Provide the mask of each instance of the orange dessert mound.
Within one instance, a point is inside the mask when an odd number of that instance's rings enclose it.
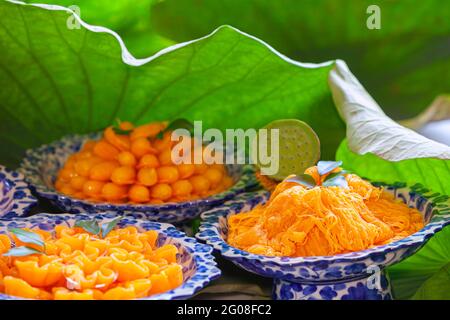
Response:
[[[103,239],[88,233],[79,227],[71,228],[63,226],[56,226],[53,234],[45,231],[32,229],[33,232],[40,234],[45,243],[44,253],[18,257],[3,256],[11,247],[11,240],[8,235],[0,234],[0,292],[14,296],[33,299],[76,300],[90,300],[97,299],[108,300],[140,298],[174,289],[182,284],[183,280],[182,266],[176,263],[177,248],[172,243],[156,248],[156,241],[159,234],[155,231],[139,232],[136,228],[131,226],[113,230]],[[16,246],[24,245],[12,234]]]
[[[104,130],[103,137],[97,141],[87,141],[80,151],[70,156],[63,167],[59,172],[55,184],[56,190],[64,194],[77,198],[97,202],[121,203],[162,204],[168,202],[179,202],[200,199],[222,192],[232,186],[233,180],[227,173],[225,166],[221,164],[194,164],[195,149],[200,149],[198,153],[204,159],[206,155],[203,145],[194,143],[194,138],[184,137],[178,142],[170,140],[172,131],[166,130],[167,122],[154,122],[135,127],[130,122],[121,122],[118,128],[109,127]],[[174,164],[171,156],[173,148],[179,143],[184,143],[185,139],[191,139],[187,142],[191,147],[191,163]]]
[[[267,203],[257,206],[253,210],[230,216],[228,220],[228,243],[233,246],[252,253],[270,256],[287,256],[292,257],[333,255],[367,249],[376,246],[386,244],[405,237],[420,230],[424,225],[422,215],[415,209],[410,208],[402,202],[354,174],[344,174],[349,188],[336,186],[324,187],[322,183],[326,176],[320,176],[316,167],[311,167],[304,172],[313,177],[317,184],[313,189],[294,182],[284,181],[278,184]],[[334,172],[342,170],[338,168]]]

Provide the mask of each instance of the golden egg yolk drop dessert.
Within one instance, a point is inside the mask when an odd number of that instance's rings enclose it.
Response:
[[[43,253],[24,256],[4,256],[11,249],[12,239],[17,246],[30,245],[22,243],[17,237],[0,234],[0,292],[9,295],[33,299],[78,300],[90,300],[99,299],[103,300],[130,299],[140,298],[164,292],[175,288],[181,285],[183,281],[182,266],[177,263],[178,248],[170,243],[157,248],[156,243],[158,233],[154,230],[142,232],[131,226],[112,230],[104,239],[89,233],[78,227],[73,228],[57,225],[53,233],[37,229],[30,230],[40,235],[45,244]]]
[[[416,209],[410,208],[402,202],[354,174],[344,174],[348,187],[322,185],[326,176],[318,175],[318,168],[314,166],[304,171],[316,181],[316,186],[310,188],[286,179],[277,185],[267,202],[249,211],[230,216],[228,220],[228,243],[233,246],[252,253],[270,256],[287,256],[291,257],[314,256],[326,256],[362,250],[381,245],[406,237],[420,230],[424,225],[422,216]],[[338,168],[331,173],[338,172],[342,169]]]
[[[85,143],[79,152],[70,155],[63,167],[59,172],[55,184],[55,189],[66,195],[77,198],[96,202],[154,204],[161,204],[167,202],[180,202],[204,198],[222,192],[233,185],[233,179],[228,175],[224,164],[192,164],[186,163],[176,164],[172,163],[171,154],[177,142],[171,141],[171,130],[166,130],[167,122],[154,122],[136,127],[128,122],[121,122],[118,128],[109,127],[104,130],[102,138],[98,141],[90,140]]]

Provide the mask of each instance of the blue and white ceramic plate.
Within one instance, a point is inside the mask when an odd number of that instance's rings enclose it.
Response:
[[[248,271],[264,276],[276,279],[274,290],[274,297],[278,299],[323,299],[384,298],[390,298],[388,278],[381,272],[383,268],[401,261],[417,251],[437,232],[450,223],[450,197],[429,192],[419,184],[407,189],[404,184],[385,185],[385,190],[393,194],[411,207],[417,208],[423,215],[426,224],[423,229],[403,239],[384,245],[365,250],[331,256],[291,257],[272,257],[253,254],[228,245],[226,241],[228,228],[227,223],[227,217],[242,212],[248,211],[258,204],[267,202],[269,195],[267,191],[243,194],[224,204],[202,214],[202,222],[197,238],[205,241],[219,251],[226,258]],[[378,278],[380,284],[378,290],[367,289],[367,279],[377,271],[381,271]]]
[[[202,212],[231,199],[236,195],[258,184],[252,166],[232,165],[227,166],[228,173],[233,179],[235,183],[232,187],[221,193],[202,199],[177,203],[170,203],[159,205],[122,204],[96,203],[67,196],[56,191],[53,186],[60,168],[62,168],[67,158],[75,152],[79,151],[84,142],[89,139],[96,139],[101,136],[97,134],[67,136],[62,139],[35,149],[28,150],[19,170],[23,174],[33,190],[40,196],[49,200],[66,212],[75,213],[85,212],[90,213],[99,213],[107,211],[113,211],[123,215],[131,215],[137,218],[144,218],[150,220],[171,223],[180,223],[195,218]]]
[[[25,181],[23,175],[17,172],[10,170],[5,167],[0,165],[0,218],[9,218],[27,215],[33,206],[37,204],[37,199],[32,195],[27,183]]]
[[[188,237],[173,226],[169,224],[152,222],[136,219],[132,217],[125,217],[118,222],[118,227],[134,226],[141,230],[156,230],[159,234],[156,245],[161,246],[167,244],[172,244],[178,247],[179,251],[177,262],[182,265],[184,281],[182,285],[172,290],[159,294],[147,297],[142,299],[155,299],[162,300],[185,299],[191,297],[213,280],[219,277],[221,273],[217,267],[212,252],[212,248],[208,245],[198,243],[194,238]],[[72,227],[77,220],[90,220],[94,218],[100,222],[112,220],[118,216],[114,212],[94,215],[90,214],[79,214],[75,215],[67,214],[39,214],[25,218],[0,219],[0,233],[6,233],[7,229],[12,228],[37,228],[48,231],[53,230],[56,225],[64,225]],[[21,298],[0,294],[0,300],[21,299]]]

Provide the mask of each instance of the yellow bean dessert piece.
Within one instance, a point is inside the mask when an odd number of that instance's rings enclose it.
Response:
[[[87,180],[87,178],[80,176],[74,176],[70,181],[70,185],[74,190],[79,191],[83,189],[83,186],[84,184]]]
[[[164,166],[169,165],[173,165],[172,158],[172,150],[170,149],[166,149],[161,152],[160,153],[158,157],[159,161],[160,164]]]
[[[200,175],[204,173],[205,173],[208,168],[208,165],[204,163],[200,163],[202,164],[195,164],[194,167],[195,168],[194,172],[196,175]]]
[[[109,181],[111,177],[114,170],[118,167],[118,163],[115,161],[104,161],[106,162],[101,162],[96,164],[90,169],[89,173],[89,177],[91,180],[104,181]]]
[[[153,137],[157,135],[160,131],[164,129],[165,125],[161,123],[154,122],[136,127],[130,135],[130,136],[131,141],[133,141],[140,138],[144,138]]]
[[[60,192],[67,195],[71,195],[75,194],[76,190],[71,187],[70,185],[66,184],[67,185],[63,185],[60,189]]]
[[[63,168],[59,173],[59,178],[64,181],[69,181],[74,177],[79,175],[74,170],[67,168]]]
[[[120,129],[126,131],[130,131],[134,129],[134,125],[131,122],[127,121],[120,121],[119,126]]]
[[[150,192],[148,188],[144,186],[140,185],[132,185],[130,189],[128,195],[131,201],[135,202],[140,203],[148,202],[150,199]]]
[[[89,180],[85,182],[83,186],[83,193],[87,196],[92,197],[96,197],[101,194],[104,183],[99,181],[91,180]]]
[[[129,151],[123,151],[118,154],[118,158],[117,159],[120,165],[124,166],[128,166],[132,167],[136,166],[137,161],[135,155]]]
[[[221,181],[223,177],[223,173],[220,171],[216,169],[210,168],[208,168],[204,173],[203,175],[208,179],[213,187],[218,185]]]
[[[93,149],[94,154],[103,159],[108,160],[115,160],[119,154],[119,150],[112,145],[105,141],[101,140],[97,142]]]
[[[173,196],[178,197],[182,197],[190,195],[190,194],[193,190],[193,187],[191,183],[187,180],[181,180],[174,182],[172,185]]]
[[[182,179],[186,179],[194,175],[195,169],[195,165],[193,164],[185,164],[183,163],[179,165],[178,164],[177,168],[179,172],[179,178]]]
[[[90,141],[86,141],[83,145],[81,151],[93,151],[94,145],[95,147],[96,142],[92,140],[88,140]]]
[[[209,189],[211,185],[210,181],[205,177],[201,175],[197,175],[190,178],[189,181],[192,184],[194,192],[199,195],[201,195],[207,192]]]
[[[118,185],[114,183],[110,182],[104,185],[102,189],[102,195],[105,200],[110,201],[118,201],[123,199],[127,197],[128,189],[129,188],[125,185]]]
[[[149,140],[145,138],[139,138],[137,139],[132,141],[131,146],[131,151],[137,158],[141,158],[143,156],[147,154],[154,153],[156,153],[156,151],[152,146]]]
[[[88,159],[81,159],[75,163],[74,167],[77,174],[78,175],[85,177],[89,177],[90,171],[94,164],[92,160]]]
[[[166,200],[172,197],[172,189],[170,185],[165,183],[158,183],[158,184],[152,187],[151,190],[151,197],[157,199],[162,200]]]
[[[178,180],[179,176],[178,169],[174,166],[163,166],[156,169],[157,174],[158,178],[158,182],[163,183],[172,183]]]
[[[173,144],[173,141],[171,141],[171,134],[172,133],[168,132],[164,134],[162,139],[160,139],[156,138],[153,143],[153,147],[159,152],[161,152],[168,149],[172,149],[171,148]]]
[[[147,186],[151,186],[157,183],[158,179],[158,177],[156,169],[152,168],[145,167],[140,169],[139,169],[137,177],[138,182],[143,185]]]
[[[142,156],[139,162],[138,168],[147,167],[152,168],[156,168],[160,166],[160,164],[158,158],[153,154],[147,154],[143,156]]]
[[[130,142],[128,137],[123,135],[119,135],[115,133],[112,127],[108,127],[104,132],[104,136],[105,140],[115,147],[119,150],[121,151],[125,151],[129,149],[130,147]]]
[[[135,180],[136,175],[135,168],[127,166],[120,166],[113,170],[111,177],[111,181],[117,184],[122,185],[132,184],[136,181]]]

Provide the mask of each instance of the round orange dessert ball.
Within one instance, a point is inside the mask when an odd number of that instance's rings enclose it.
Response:
[[[91,197],[96,197],[100,195],[101,194],[104,183],[99,181],[89,180],[85,182],[83,186],[83,192],[86,196]]]
[[[115,183],[120,185],[133,184],[135,181],[136,171],[135,173],[135,168],[127,166],[120,166],[122,167],[117,167],[112,173],[111,177],[111,181]]]
[[[69,185],[63,185],[61,186],[59,191],[63,193],[64,194],[69,195],[73,195],[76,191]]]
[[[193,164],[183,164],[183,163],[179,165],[178,164],[177,168],[179,172],[179,178],[182,179],[186,179],[190,177],[194,174],[195,170],[195,165]]]
[[[139,138],[131,142],[131,152],[138,158],[150,153],[155,153],[155,149],[152,146],[150,142],[147,138]]]
[[[163,183],[172,183],[178,180],[179,176],[178,169],[174,166],[163,166],[156,169],[156,170],[158,177],[158,182]]]
[[[152,187],[151,192],[152,199],[153,198],[161,200],[166,200],[172,197],[172,189],[170,185],[165,183],[160,183]]]
[[[118,185],[114,183],[110,182],[104,185],[102,189],[102,195],[105,200],[110,201],[118,201],[123,199],[127,197],[128,189],[128,187],[123,185]]]
[[[153,145],[155,149],[159,152],[162,152],[167,149],[171,149],[173,143],[171,140],[171,134],[169,133],[165,133],[162,139],[155,139]]]
[[[101,141],[97,142],[93,149],[94,154],[106,160],[115,160],[119,154],[119,150],[109,143],[103,140],[99,140]]]
[[[129,166],[133,167],[135,166],[137,162],[136,158],[133,153],[132,153],[128,151],[121,151],[123,152],[119,153],[117,159],[120,165],[125,166]]]
[[[90,173],[90,169],[93,167],[94,163],[91,159],[86,158],[78,161],[74,164],[75,173],[78,175],[85,177],[88,177]]]
[[[138,168],[146,167],[155,168],[160,166],[159,161],[157,157],[153,154],[147,154],[143,156],[142,156],[139,162]]]
[[[157,183],[158,179],[158,177],[156,169],[144,167],[144,168],[139,169],[137,177],[138,182],[146,186],[151,186]]]
[[[74,176],[70,181],[70,186],[75,190],[79,191],[83,189],[83,186],[84,184],[87,180],[87,178],[80,176]]]
[[[128,193],[128,196],[130,200],[134,202],[141,203],[148,202],[150,199],[150,192],[148,188],[144,186],[140,185],[132,185]]]
[[[106,162],[101,162],[95,165],[90,169],[89,173],[89,177],[91,180],[104,181],[109,181],[113,172],[118,166],[117,162],[113,161],[104,161]]]
[[[194,167],[195,168],[194,173],[199,175],[204,173],[208,169],[208,165],[204,163],[200,163],[202,164],[195,164]]]
[[[203,175],[209,180],[212,186],[216,186],[221,182],[223,177],[223,173],[219,170],[218,169],[208,168],[204,173]]]
[[[58,178],[62,180],[63,181],[69,181],[74,177],[79,175],[73,170],[68,168],[67,168],[64,167],[59,173]]]
[[[172,186],[173,196],[178,197],[184,197],[190,195],[193,190],[193,187],[191,183],[187,180],[179,180],[172,184]]]
[[[197,175],[190,178],[189,181],[192,185],[195,193],[200,195],[206,193],[210,188],[211,184],[209,180],[203,176],[201,175]]]

